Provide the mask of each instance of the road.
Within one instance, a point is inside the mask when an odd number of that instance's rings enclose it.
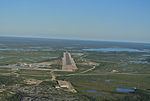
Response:
[[[96,68],[94,65],[93,67],[87,70],[83,71],[79,73],[75,73],[66,75],[67,76],[78,75],[91,71]]]
[[[56,80],[56,77],[53,71],[50,72],[50,73],[52,77],[51,80],[54,81]]]

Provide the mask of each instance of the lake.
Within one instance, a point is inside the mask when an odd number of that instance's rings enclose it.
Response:
[[[123,52],[121,51],[134,52],[148,52],[149,50],[142,49],[144,50],[139,49],[125,48],[90,48],[88,49],[83,49],[81,50],[88,51],[103,51],[107,52],[112,51]]]

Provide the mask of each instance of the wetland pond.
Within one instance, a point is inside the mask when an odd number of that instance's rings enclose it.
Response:
[[[130,89],[120,88],[116,88],[117,93],[118,92],[131,93],[135,92],[135,90],[134,89]]]
[[[87,90],[86,92],[91,93],[95,93],[99,91],[97,90]]]

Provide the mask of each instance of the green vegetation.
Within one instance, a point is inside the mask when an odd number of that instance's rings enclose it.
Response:
[[[19,101],[23,98],[22,97],[21,93],[12,92],[15,94],[12,94],[8,91],[4,91],[6,92],[0,93],[0,101]]]
[[[38,96],[46,98],[45,96],[53,101],[52,96],[61,99],[64,97],[74,99],[74,101],[136,101],[149,101],[150,97],[150,92],[149,88],[150,80],[150,52],[126,52],[128,51],[120,52],[116,52],[88,51],[84,51],[81,49],[90,48],[115,47],[119,47],[141,49],[150,49],[143,44],[139,45],[138,44],[120,43],[109,43],[101,42],[75,41],[65,40],[33,39],[13,39],[2,38],[0,41],[3,45],[0,45],[0,89],[2,90],[0,93],[0,101],[20,101],[21,97],[30,96],[31,98],[35,98],[35,96]],[[79,92],[75,93],[66,92],[61,89],[56,89],[57,81],[51,81],[51,70],[32,70],[35,69],[62,69],[62,63],[61,59],[64,51],[71,52],[78,68],[77,72],[68,72],[54,71],[55,76],[56,74],[56,79],[70,81],[75,89]],[[42,66],[40,67],[32,66],[34,67],[20,66],[18,64],[17,70],[14,64],[12,67],[12,64],[33,63],[41,63],[43,62],[51,62],[53,65],[46,67]],[[135,93],[127,93],[117,92],[115,88],[121,88],[132,89],[137,88]],[[35,81],[39,81],[42,83],[36,85],[24,84],[24,80],[29,80],[31,79],[35,79]],[[97,92],[90,93],[86,90],[97,90]],[[87,72],[83,72],[90,69],[95,65],[95,68]],[[19,90],[24,88],[30,91],[27,92],[22,90]],[[36,91],[30,95],[30,92]],[[113,70],[118,72],[112,72]],[[27,70],[27,68],[31,70]]]
[[[64,77],[60,77],[57,79],[64,79],[71,82],[76,89],[77,89],[79,93],[83,94],[89,97],[91,97],[91,99],[98,99],[94,101],[102,101],[106,99],[107,97],[108,101],[116,101],[116,100],[118,97],[119,99],[123,97],[127,98],[129,96],[129,97],[138,95],[139,96],[143,97],[147,100],[144,101],[148,101],[149,96],[147,99],[145,97],[150,95],[147,94],[150,94],[150,91],[146,92],[148,93],[142,93],[147,89],[149,89],[149,85],[150,81],[149,79],[150,75],[134,75],[116,74],[111,74],[107,75],[84,75]],[[140,90],[134,94],[132,92],[131,96],[129,93],[121,93],[114,90],[117,88],[124,88],[133,89],[135,87],[142,90],[140,92]],[[88,90],[97,90],[99,91],[95,93],[91,93],[85,92]],[[98,96],[101,94],[105,96]],[[133,99],[131,99],[134,101],[137,101]],[[117,101],[121,101],[123,100],[117,100]],[[123,101],[126,101],[124,99]],[[143,100],[138,100],[141,101]],[[127,97],[125,97],[126,95]],[[129,101],[131,101],[130,99]]]
[[[39,84],[42,86],[47,86],[56,87],[54,86],[58,85],[56,81],[44,81]]]
[[[0,85],[6,85],[6,86],[22,83],[20,82],[24,79],[16,77],[12,75],[8,76],[2,76],[1,74],[0,79]]]
[[[44,71],[40,70],[28,70],[20,69],[22,70],[18,71],[19,74],[23,74],[34,75],[50,75],[50,71],[46,71],[42,70]]]
[[[61,69],[62,67],[62,65],[60,64],[52,64],[51,67],[53,69]]]
[[[51,79],[50,71],[34,70],[22,70],[15,72],[18,73],[21,78],[32,79],[43,80],[47,79]]]
[[[7,57],[3,59],[0,59],[0,65],[16,64],[17,63],[35,63],[44,62],[51,61],[58,58],[59,56],[60,58],[60,53],[51,52],[45,51],[33,51],[29,52],[23,51],[0,51],[0,53],[2,57]]]

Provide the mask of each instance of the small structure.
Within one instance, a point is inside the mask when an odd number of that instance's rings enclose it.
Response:
[[[51,65],[47,63],[31,63],[33,64],[28,64],[28,67],[49,67]]]
[[[118,73],[120,71],[115,70],[112,70],[113,73]]]
[[[67,81],[59,80],[58,79],[58,83],[61,88],[69,88],[68,83]]]
[[[57,89],[61,87],[59,86],[55,86],[56,89],[57,87]]]
[[[67,88],[68,90],[66,91],[75,92],[73,93],[77,92],[74,88],[70,82],[61,80],[58,80],[58,83],[61,88]]]
[[[5,89],[0,89],[0,93],[6,91]]]
[[[18,71],[20,69],[18,68],[14,68],[16,67],[12,68],[11,67],[12,71]]]
[[[29,80],[24,80],[25,85],[26,84],[37,85],[43,81],[32,79],[27,79]]]

